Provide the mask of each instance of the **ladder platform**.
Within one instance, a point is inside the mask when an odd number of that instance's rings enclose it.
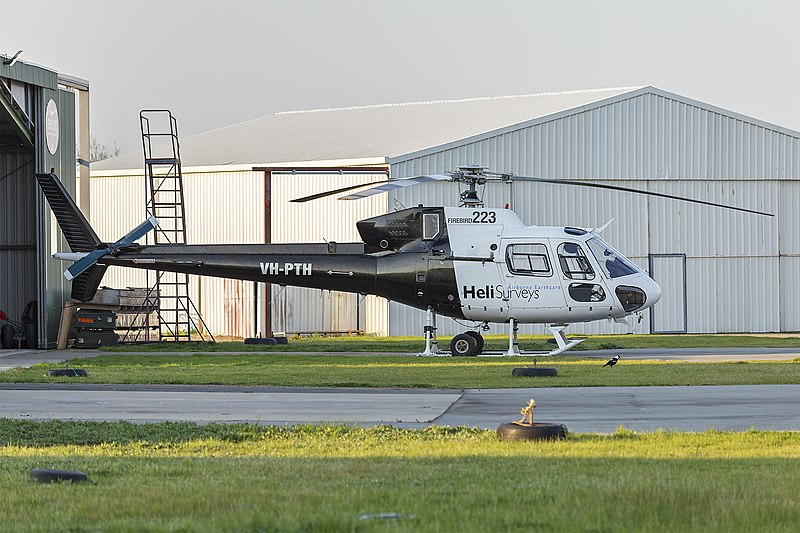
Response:
[[[180,159],[172,157],[174,158],[155,158],[145,159],[145,163],[148,165],[172,165],[180,163]]]
[[[186,219],[184,207],[183,184],[177,122],[169,110],[141,110],[140,121],[146,176],[150,195],[146,206],[147,212],[157,217],[160,223],[153,236],[154,244],[186,244]],[[204,341],[208,335],[213,342],[213,335],[202,333],[209,329],[189,296],[189,275],[184,273],[147,270],[148,286],[160,295],[156,312],[158,320],[158,337],[160,341],[190,341],[195,335]],[[158,141],[154,153],[152,140]]]

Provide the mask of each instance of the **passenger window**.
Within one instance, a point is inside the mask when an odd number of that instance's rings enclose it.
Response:
[[[552,275],[552,270],[548,259],[547,248],[544,244],[517,244],[513,245],[509,245],[506,250],[506,261],[510,272],[517,274],[547,277]]]
[[[580,302],[600,302],[605,300],[605,292],[601,285],[582,283],[571,283],[568,288],[569,295],[574,300]]]
[[[432,240],[436,238],[439,232],[439,214],[434,213],[432,214],[423,214],[423,240]]]
[[[565,277],[577,280],[592,280],[595,276],[594,272],[588,260],[581,247],[576,243],[562,243],[558,248],[558,256],[560,265]]]

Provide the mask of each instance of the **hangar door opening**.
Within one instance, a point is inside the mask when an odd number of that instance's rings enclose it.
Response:
[[[650,333],[687,333],[687,327],[686,259],[686,254],[658,254],[649,256],[650,276],[660,285],[662,292],[661,300],[650,309]]]
[[[0,308],[12,319],[19,322],[28,304],[37,300],[36,272],[37,268],[37,226],[34,136],[33,132],[34,94],[27,85],[0,78]]]

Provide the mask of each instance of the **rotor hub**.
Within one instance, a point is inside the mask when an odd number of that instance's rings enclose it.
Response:
[[[461,202],[462,207],[482,207],[483,203],[482,199],[478,195],[473,183],[471,187],[460,194]]]

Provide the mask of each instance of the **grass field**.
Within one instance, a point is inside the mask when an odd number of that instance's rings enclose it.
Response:
[[[87,370],[88,378],[46,377],[46,370],[59,365],[48,364],[14,369],[0,373],[0,382],[65,382],[135,384],[208,384],[266,386],[337,387],[464,388],[502,388],[556,386],[726,385],[743,384],[800,384],[800,359],[793,362],[709,363],[637,361],[623,359],[614,368],[603,368],[604,361],[568,356],[539,360],[538,364],[557,368],[559,376],[548,378],[518,378],[511,375],[513,367],[533,365],[534,358],[420,358],[404,356],[283,355],[279,354],[249,353],[235,355],[214,353],[151,355],[116,353],[92,358],[73,360],[69,364]]]
[[[421,337],[385,337],[363,336],[318,337],[292,337],[288,345],[269,346],[246,345],[242,342],[192,343],[156,343],[103,348],[104,351],[119,352],[201,351],[220,352],[373,352],[416,353],[424,349],[425,340]],[[734,347],[785,348],[800,348],[800,337],[751,336],[741,335],[593,335],[575,347],[573,351],[605,349],[656,348],[706,348],[711,347],[730,348]],[[520,341],[521,349],[533,351],[550,351],[554,347],[546,341],[553,337],[522,335]],[[487,350],[508,350],[508,337],[502,335],[485,335]],[[450,337],[441,337],[440,344],[441,350],[449,350]]]
[[[800,434],[771,432],[677,434],[669,433],[634,434],[623,430],[609,436],[573,435],[565,441],[516,443],[498,441],[493,432],[462,428],[435,428],[419,431],[383,427],[368,429],[323,426],[287,428],[221,425],[29,422],[0,420],[0,513],[4,518],[0,530],[26,531],[532,531],[795,531],[800,519]],[[30,468],[81,469],[89,474],[89,483],[40,485],[27,481]],[[382,520],[379,513],[397,513]]]

